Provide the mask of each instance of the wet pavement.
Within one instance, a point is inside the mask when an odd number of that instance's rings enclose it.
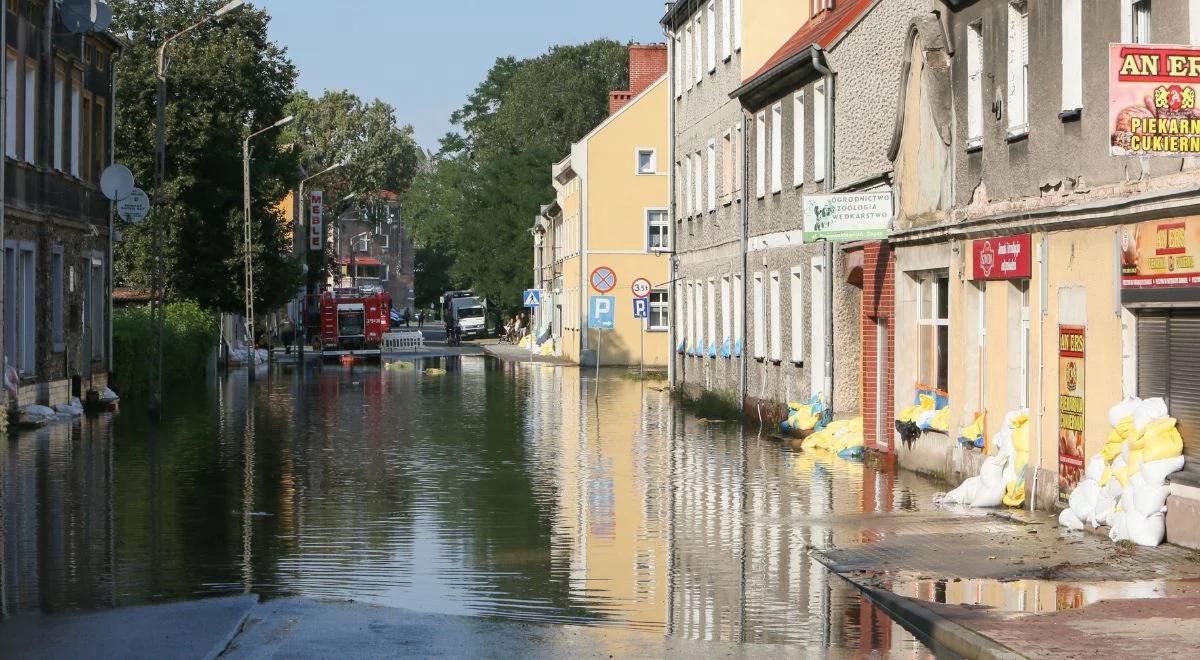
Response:
[[[666,393],[605,371],[598,382],[574,369],[504,362],[486,357],[457,357],[419,362],[414,369],[308,364],[277,365],[251,389],[239,374],[175,395],[164,424],[152,429],[129,400],[121,414],[57,425],[7,440],[0,460],[3,506],[3,614],[7,617],[75,613],[244,593],[275,599],[341,600],[437,617],[484,617],[487,621],[657,638],[647,654],[696,653],[709,643],[721,654],[740,644],[773,644],[828,653],[925,655],[925,647],[850,584],[824,567],[810,550],[875,543],[895,533],[886,523],[897,512],[927,514],[936,486],[914,475],[789,449],[730,424],[702,424],[675,408]]]

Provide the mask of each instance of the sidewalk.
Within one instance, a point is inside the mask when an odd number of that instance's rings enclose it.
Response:
[[[1169,545],[1151,548],[1115,544],[1096,534],[1059,529],[1056,520],[1047,514],[1005,511],[937,511],[905,512],[871,520],[871,528],[854,539],[813,551],[816,558],[871,597],[897,619],[953,652],[966,657],[1070,658],[1102,655],[1112,657],[1193,655],[1196,644],[1195,625],[1200,619],[1200,553]]]
[[[530,349],[511,344],[501,344],[494,339],[485,344],[480,344],[486,353],[504,361],[513,362],[531,362],[535,363],[562,366],[575,366],[572,362],[563,358],[550,356],[531,355]]]

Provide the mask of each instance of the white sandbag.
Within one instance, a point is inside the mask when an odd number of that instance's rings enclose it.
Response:
[[[1111,427],[1117,427],[1121,420],[1132,415],[1142,402],[1140,398],[1132,396],[1111,407],[1108,416]]]
[[[1088,519],[1094,511],[1101,488],[1098,481],[1087,479],[1078,484],[1069,497],[1069,508],[1080,521]]]
[[[1143,516],[1130,512],[1125,515],[1125,525],[1128,539],[1137,545],[1149,547],[1156,547],[1162,543],[1165,537],[1165,519],[1162,513],[1147,516]]]
[[[921,413],[915,418],[912,420],[920,429],[926,429],[931,427],[933,418],[939,413],[935,410],[929,410]]]
[[[1083,522],[1077,517],[1072,509],[1068,508],[1060,512],[1059,523],[1062,527],[1073,530],[1080,530],[1084,528]]]
[[[1124,456],[1118,456],[1113,462],[1111,466],[1112,470],[1114,473],[1123,468],[1127,467],[1128,463],[1127,461],[1128,459]]]
[[[1151,422],[1166,418],[1168,415],[1168,410],[1164,400],[1161,398],[1151,398],[1141,402],[1135,410],[1133,414],[1134,428],[1140,432]]]
[[[1008,463],[1008,457],[1004,455],[997,455],[986,458],[981,467],[979,476],[983,483],[989,486],[994,486],[998,484],[1004,484],[1004,472],[1005,468]]]
[[[1116,542],[1129,539],[1129,532],[1127,524],[1127,520],[1128,514],[1124,512],[1115,512],[1110,517],[1111,529],[1110,527],[1109,537],[1111,541]]]
[[[1133,474],[1129,478],[1129,487],[1134,488],[1143,487],[1147,485],[1144,478],[1139,471]]]
[[[1085,479],[1091,480],[1098,483],[1103,474],[1106,465],[1104,459],[1100,454],[1096,454],[1088,461],[1085,473]]]
[[[1147,486],[1162,486],[1170,475],[1183,469],[1185,461],[1183,456],[1172,458],[1142,463],[1140,473]]]
[[[1156,486],[1150,486],[1145,485],[1138,487],[1131,486],[1128,490],[1132,493],[1131,502],[1132,510],[1143,516],[1147,516],[1163,513],[1165,508],[1170,489],[1168,485]]]
[[[119,397],[118,394],[106,386],[100,393],[99,400],[104,403],[113,403],[119,401]]]
[[[1128,464],[1131,452],[1131,447],[1129,442],[1124,442],[1121,446],[1120,455],[1119,453],[1118,459],[1121,460],[1123,465]],[[1115,462],[1117,459],[1114,459],[1114,464]]]
[[[1115,500],[1119,500],[1123,490],[1123,486],[1121,485],[1120,480],[1114,477],[1109,480],[1108,484],[1104,487],[1109,496]]]
[[[1114,512],[1117,502],[1113,495],[1108,492],[1107,488],[1102,488],[1098,493],[1094,509],[1088,520],[1094,529],[1104,525],[1110,524],[1110,518]]]

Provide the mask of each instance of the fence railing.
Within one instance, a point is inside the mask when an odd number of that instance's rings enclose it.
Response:
[[[385,333],[382,337],[381,351],[386,352],[404,352],[422,350],[424,349],[424,336],[421,332],[413,331],[411,332],[405,332]]]

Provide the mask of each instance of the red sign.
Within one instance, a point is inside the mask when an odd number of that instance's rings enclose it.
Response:
[[[1031,237],[1027,234],[1015,236],[973,240],[973,280],[1000,280],[1030,278],[1031,274]]]
[[[605,266],[600,266],[593,271],[590,279],[592,288],[599,293],[604,294],[608,293],[615,288],[617,280],[615,272],[612,269]]]
[[[1120,246],[1122,257],[1122,287],[1128,288],[1200,287],[1200,217],[1186,217],[1176,219],[1160,221],[1150,221],[1123,227],[1120,236]]]

